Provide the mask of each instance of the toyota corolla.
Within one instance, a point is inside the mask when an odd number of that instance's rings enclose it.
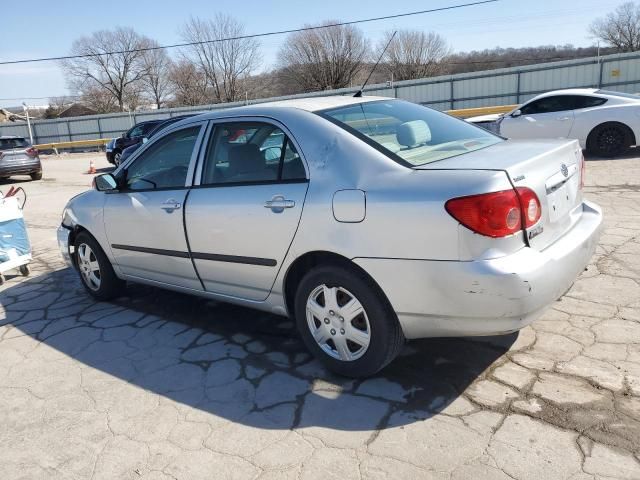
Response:
[[[65,208],[58,238],[64,259],[79,272],[84,288],[98,300],[116,297],[127,280],[247,306],[294,318],[304,343],[329,369],[347,376],[370,376],[392,361],[408,338],[507,334],[526,326],[570,287],[594,253],[602,219],[600,207],[583,198],[584,160],[578,142],[569,140],[508,141],[473,125],[419,105],[387,98],[334,96],[300,99],[222,110],[181,120],[150,140],[113,173],[95,177],[95,188],[72,199]]]

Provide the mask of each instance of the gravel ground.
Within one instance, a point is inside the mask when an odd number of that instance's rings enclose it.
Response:
[[[88,187],[92,176],[84,174],[92,157],[100,171],[109,169],[103,155],[86,154],[44,158],[44,181],[20,183],[30,195],[25,212],[35,253],[31,278],[13,277],[0,289],[0,479],[122,479],[279,478],[564,479],[640,479],[640,158],[588,161],[586,196],[604,207],[606,225],[595,258],[570,291],[532,325],[513,335],[472,339],[429,339],[410,343],[398,360],[376,377],[360,382],[329,375],[305,352],[289,320],[259,312],[141,286],[129,286],[127,295],[112,303],[95,303],[83,292],[76,273],[64,267],[58,252],[54,234],[66,199]]]

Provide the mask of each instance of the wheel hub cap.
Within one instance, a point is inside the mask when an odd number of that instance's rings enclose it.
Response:
[[[370,342],[371,334],[370,324],[366,313],[360,301],[349,291],[341,287],[329,287],[323,284],[314,289],[310,294],[307,301],[306,310],[307,323],[314,339],[320,348],[331,357],[343,361],[354,361],[361,357],[367,350]]]
[[[78,253],[77,258],[79,271],[86,286],[95,291],[99,289],[101,284],[101,274],[98,262],[94,252],[92,250],[87,244],[81,244],[78,248]]]

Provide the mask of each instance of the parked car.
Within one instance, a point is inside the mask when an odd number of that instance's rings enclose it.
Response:
[[[99,301],[117,296],[125,280],[143,283],[294,317],[303,342],[328,368],[340,374],[355,377],[371,375],[387,365],[399,352],[407,338],[484,335],[510,333],[527,325],[569,288],[595,251],[602,219],[600,207],[582,198],[584,161],[577,141],[508,141],[470,124],[419,105],[388,98],[335,96],[300,99],[221,110],[185,119],[162,130],[112,173],[95,177],[95,188],[69,200],[57,236],[64,260],[78,270],[85,289]]]
[[[475,123],[508,138],[518,139],[541,138],[566,138],[578,140],[582,148],[586,148],[589,153],[599,156],[612,157],[622,154],[630,147],[636,145],[640,134],[640,96],[636,95],[598,89],[564,89],[545,93],[537,96],[505,115],[486,115],[468,118],[468,122]]]
[[[32,146],[30,142],[23,137],[15,136],[0,136],[0,180],[5,180],[14,175],[29,175],[33,181],[42,179],[42,167],[38,150]]]
[[[190,115],[185,115],[173,117],[167,119],[157,124],[153,129],[143,136],[142,141],[134,144],[128,147],[123,150],[119,160],[121,162],[123,162],[141,146],[145,143],[156,134],[161,131],[166,127],[176,122],[181,120],[196,115],[192,114]]]
[[[148,134],[152,130],[160,123],[165,120],[151,120],[149,121],[141,122],[135,125],[120,137],[115,138],[106,145],[106,156],[108,161],[116,166],[120,164],[122,151],[130,146],[140,144],[144,136]]]

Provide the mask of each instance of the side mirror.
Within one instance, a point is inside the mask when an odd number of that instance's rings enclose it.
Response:
[[[521,116],[522,114],[521,110],[519,109],[511,113],[511,117],[516,118]]]
[[[117,190],[118,184],[116,179],[110,172],[105,174],[99,175],[94,178],[94,184],[97,191],[112,191]]]
[[[123,134],[122,132],[121,138],[127,138],[127,134],[125,131]]]

